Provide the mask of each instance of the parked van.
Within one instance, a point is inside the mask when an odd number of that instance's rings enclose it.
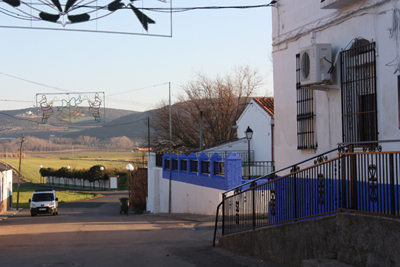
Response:
[[[29,199],[31,216],[35,216],[38,214],[47,214],[58,215],[58,198],[57,198],[55,190],[35,190],[35,191],[32,196],[32,199]]]

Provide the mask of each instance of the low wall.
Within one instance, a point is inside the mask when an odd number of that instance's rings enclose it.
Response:
[[[341,262],[356,266],[400,266],[400,220],[391,218],[351,213],[339,213],[334,215],[311,220],[285,224],[278,226],[254,230],[223,236],[219,241],[219,245],[228,249],[262,259],[276,262],[285,266],[301,266],[301,260],[308,259],[325,258],[336,259]]]
[[[165,213],[169,212],[169,182],[171,178],[171,213],[189,213],[211,215],[215,215],[217,206],[222,200],[222,193],[230,189],[249,181],[242,178],[242,160],[236,153],[232,153],[223,159],[216,153],[210,158],[204,153],[198,156],[192,153],[186,157],[183,153],[179,156],[172,154],[171,158],[168,153],[163,156],[163,168],[156,167],[155,162],[155,154],[151,152],[148,156],[148,187],[147,210],[153,213]],[[214,174],[215,162],[224,162],[224,170],[222,175]],[[205,171],[202,162],[209,162],[209,168]],[[172,160],[172,169],[170,175],[169,163],[170,157]],[[193,166],[191,162],[195,163],[197,171],[190,170]],[[263,181],[259,181],[259,183],[266,182],[265,178]]]
[[[216,206],[222,201],[221,196],[222,190],[195,185],[188,183],[171,180],[171,213],[190,213],[197,214],[214,215],[216,211]],[[147,210],[153,213],[169,213],[169,179],[164,179],[162,176],[162,168],[154,168],[148,169],[148,185]]]

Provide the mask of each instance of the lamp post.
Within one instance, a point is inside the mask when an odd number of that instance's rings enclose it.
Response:
[[[68,181],[66,176],[65,179],[65,186],[68,182],[66,181]],[[70,166],[67,166],[67,171],[71,170],[70,169]],[[69,188],[69,183],[68,186]]]
[[[251,161],[250,154],[250,141],[252,138],[253,134],[253,130],[248,126],[247,130],[245,131],[246,137],[246,138],[248,141],[248,173],[250,179],[250,159]]]
[[[104,167],[102,166],[101,165],[100,170],[102,173],[103,187],[104,190],[104,180],[103,175]],[[100,180],[99,182],[99,190],[100,188]]]
[[[42,180],[43,177],[42,176],[40,171],[39,171],[40,175],[40,183],[43,183]],[[40,167],[40,170],[41,170],[43,166],[42,165],[38,166]]]
[[[130,192],[131,190],[130,186],[132,177],[132,170],[133,172],[135,168],[132,164],[128,164],[127,163],[126,168],[130,173],[129,174],[129,179],[128,186],[129,184],[128,192],[129,202],[131,202]]]
[[[16,208],[18,211],[19,207],[19,200],[20,186],[21,170],[21,166],[22,154],[23,144],[28,141],[25,139],[24,138],[24,134],[22,134],[20,147],[19,164],[18,179],[17,196],[17,203]]]

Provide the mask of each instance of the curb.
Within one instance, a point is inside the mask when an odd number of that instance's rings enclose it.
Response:
[[[0,215],[0,221],[1,221],[13,216],[22,210],[23,210],[23,208],[19,208],[19,210],[13,209],[11,209],[1,214]]]

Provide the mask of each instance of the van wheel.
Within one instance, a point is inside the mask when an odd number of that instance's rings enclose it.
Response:
[[[37,215],[38,214],[32,213],[31,214],[32,218],[33,217]]]

